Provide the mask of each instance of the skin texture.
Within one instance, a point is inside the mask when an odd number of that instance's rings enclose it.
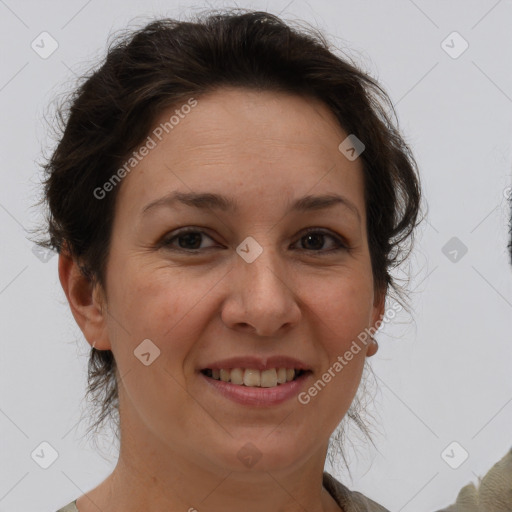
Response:
[[[59,275],[73,314],[87,341],[99,350],[112,349],[120,373],[121,451],[116,469],[103,483],[76,501],[80,512],[101,510],[132,512],[140,510],[276,511],[340,511],[321,483],[329,436],[346,413],[358,389],[365,359],[376,352],[376,345],[368,343],[307,406],[294,399],[264,409],[233,403],[208,387],[197,371],[218,360],[236,356],[290,355],[305,362],[313,368],[308,387],[344,353],[363,330],[375,325],[384,313],[384,295],[374,290],[366,228],[362,162],[348,160],[337,148],[347,136],[327,107],[318,101],[280,93],[225,88],[197,98],[199,104],[124,178],[118,195],[106,276],[106,291],[82,278],[75,263],[64,253],[60,254]],[[183,205],[150,209],[145,216],[141,212],[146,205],[176,190],[219,193],[237,199],[237,213],[198,209]],[[360,218],[343,204],[309,212],[288,212],[288,204],[302,196],[338,193],[354,204]],[[199,253],[191,253],[196,243],[180,239],[191,249],[173,250],[158,243],[175,235],[176,229],[191,225],[207,233],[197,242]],[[149,339],[160,349],[160,356],[146,367],[133,353],[144,339]],[[264,249],[254,262],[248,263],[234,250],[249,235]],[[246,467],[236,455],[250,441],[262,456],[253,467]],[[327,230],[329,236],[309,242],[303,230],[312,227]],[[337,236],[347,241],[350,249],[335,251]],[[165,111],[155,125],[168,119],[175,108]],[[179,249],[179,239],[170,246]]]

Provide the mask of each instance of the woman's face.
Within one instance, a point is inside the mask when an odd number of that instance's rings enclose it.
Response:
[[[325,449],[329,436],[346,413],[359,385],[365,357],[373,353],[367,344],[338,372],[332,369],[364,329],[373,325],[384,311],[375,293],[367,238],[362,167],[361,159],[349,160],[337,148],[346,137],[327,107],[317,101],[278,93],[223,89],[197,98],[197,106],[180,110],[179,121],[159,137],[149,133],[156,144],[122,181],[118,195],[106,276],[107,311],[96,347],[112,350],[118,365],[122,429],[152,449],[157,445],[199,465],[239,471],[251,467],[264,470],[293,467]],[[278,368],[309,370],[290,384],[276,384],[287,373]],[[312,397],[307,390],[330,369],[336,375]],[[170,120],[175,108],[162,112],[153,129]],[[344,200],[326,202],[324,197],[337,195]],[[247,384],[263,384],[262,388],[238,384],[244,379]],[[217,374],[236,383],[213,379]]]

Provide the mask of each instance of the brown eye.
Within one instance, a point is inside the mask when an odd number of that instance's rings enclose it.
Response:
[[[213,240],[204,231],[197,229],[185,229],[175,234],[174,236],[166,238],[162,241],[161,246],[171,250],[196,251],[209,247],[200,247],[204,237]],[[175,244],[176,241],[177,247]]]
[[[195,253],[200,252],[205,249],[212,249],[216,245],[205,246],[201,246],[205,239],[214,240],[202,230],[195,228],[187,228],[173,233],[159,244],[167,250],[171,250]],[[300,238],[296,243],[300,242],[300,249],[310,252],[319,253],[326,253],[335,252],[341,250],[349,250],[348,244],[345,243],[342,238],[331,233],[325,230],[317,229],[311,229],[304,234]]]
[[[312,229],[301,236],[300,240],[302,249],[315,252],[327,252],[341,250],[347,250],[348,248],[346,244],[342,241],[340,237],[334,235],[324,230]],[[331,248],[325,248],[325,242],[330,239],[330,241]]]

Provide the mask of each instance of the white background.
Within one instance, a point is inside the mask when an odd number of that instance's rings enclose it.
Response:
[[[375,441],[377,449],[355,439],[356,451],[347,448],[353,478],[337,466],[335,476],[393,511],[434,511],[453,502],[461,487],[483,475],[512,446],[512,349],[510,326],[512,299],[512,272],[507,253],[508,210],[504,190],[511,185],[512,97],[512,1],[506,0],[411,1],[281,0],[271,3],[264,1],[239,1],[238,6],[279,13],[287,20],[305,20],[317,26],[383,84],[396,107],[402,131],[417,157],[429,212],[411,262],[413,315],[402,315],[377,336],[381,349],[371,361],[379,384],[375,400]],[[1,116],[0,258],[1,372],[0,424],[1,434],[0,512],[51,512],[99,484],[115,467],[115,455],[106,461],[81,439],[85,422],[79,423],[85,389],[88,347],[70,313],[57,277],[57,256],[44,263],[34,255],[26,233],[41,217],[32,206],[38,198],[40,152],[51,143],[43,118],[56,94],[68,91],[75,77],[103,56],[109,34],[134,22],[139,27],[153,15],[186,18],[191,8],[234,6],[223,2],[198,3],[167,1],[46,1],[0,0],[0,106]],[[48,59],[42,59],[31,49],[31,42],[43,31],[48,31],[60,46]],[[48,469],[41,469],[30,456],[43,440],[51,444],[60,456]],[[454,440],[468,451],[469,457],[457,470],[449,467],[440,454]],[[455,30],[470,44],[459,58],[451,58],[440,44]],[[441,250],[454,235],[467,247],[468,253],[454,263]],[[461,41],[449,41],[456,52]]]

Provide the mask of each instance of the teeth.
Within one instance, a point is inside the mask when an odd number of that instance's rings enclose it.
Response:
[[[242,385],[244,382],[244,373],[242,369],[240,368],[236,368],[230,371],[230,380],[233,384]]]
[[[253,369],[246,369],[243,376],[243,382],[245,386],[249,386],[253,387],[260,386],[261,378],[261,372],[257,370]]]
[[[226,382],[230,382],[237,385],[244,385],[248,387],[263,387],[267,388],[272,387],[292,381],[299,371],[292,368],[284,368],[274,368],[261,371],[254,369],[235,368],[230,370],[228,369],[217,369],[209,370],[208,373],[212,378]]]
[[[277,373],[275,369],[268,369],[270,370],[265,370],[261,372],[261,387],[272,387],[277,386]],[[295,370],[292,370],[294,374],[295,374]]]

